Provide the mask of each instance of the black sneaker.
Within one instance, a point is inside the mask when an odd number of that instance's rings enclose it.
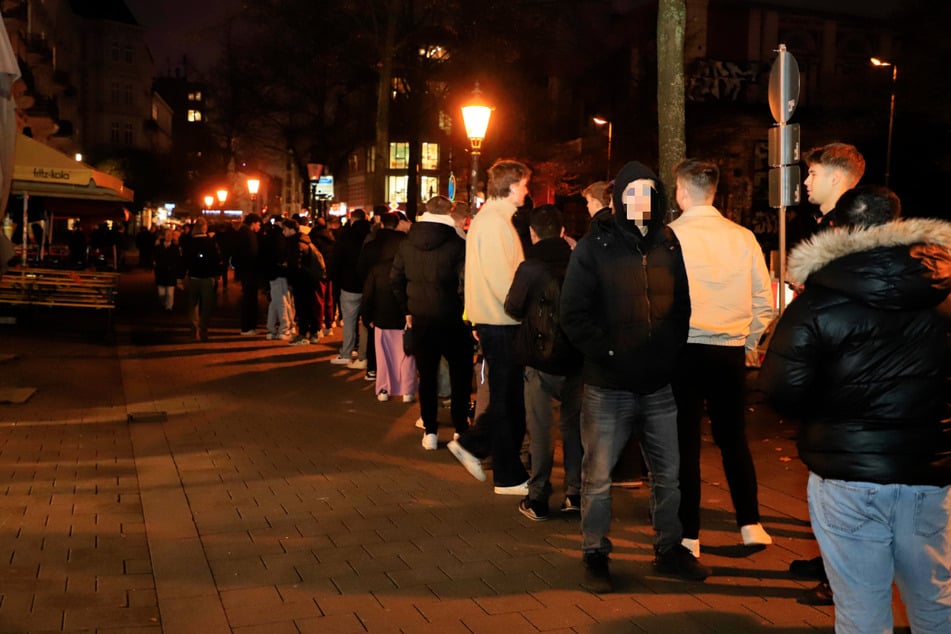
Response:
[[[534,521],[544,521],[548,519],[549,510],[548,503],[540,500],[532,500],[527,497],[520,501],[518,509],[521,514]]]
[[[559,510],[563,513],[580,513],[581,509],[581,495],[567,495]]]
[[[789,572],[794,576],[798,578],[822,581],[826,580],[826,576],[821,556],[810,559],[801,559],[792,561],[789,567]]]
[[[704,581],[711,573],[711,569],[703,565],[695,558],[687,548],[679,544],[664,553],[655,553],[654,568],[659,574],[679,577],[687,580],[698,581]]]
[[[604,594],[613,592],[613,585],[609,569],[609,559],[607,553],[599,552],[598,551],[586,553],[583,558],[583,562],[585,570],[584,579],[582,587],[596,594]]]
[[[372,370],[368,370],[365,374],[365,375],[364,379],[369,382],[370,381],[375,381],[377,375],[376,371]]]
[[[804,605],[823,606],[829,606],[834,605],[833,593],[828,581],[822,581],[814,587],[809,589],[804,592],[797,598],[797,602]]]

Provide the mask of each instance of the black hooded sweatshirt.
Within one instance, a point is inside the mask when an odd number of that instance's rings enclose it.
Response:
[[[441,323],[463,321],[463,298],[462,283],[465,260],[465,242],[458,234],[453,226],[437,222],[418,221],[411,228],[406,239],[399,246],[391,272],[391,282],[394,294],[402,305],[405,313],[413,316],[414,323]]]
[[[666,196],[663,184],[650,169],[638,162],[630,162],[621,169],[615,180],[614,199],[615,215],[598,220],[578,243],[570,260],[561,297],[561,325],[571,341],[584,355],[583,377],[585,384],[646,394],[654,392],[670,382],[675,361],[687,338],[690,314],[688,282],[680,245],[673,232],[665,226]],[[651,204],[652,212],[646,237],[627,216],[622,194],[631,181],[646,178],[655,181]]]

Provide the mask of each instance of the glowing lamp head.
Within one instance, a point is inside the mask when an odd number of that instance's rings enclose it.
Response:
[[[216,195],[219,203],[224,204],[228,197],[228,191],[224,189],[220,189],[216,191]]]
[[[206,208],[211,208],[215,200],[215,197],[211,195],[208,195],[204,196],[204,201]]]
[[[253,196],[258,194],[260,186],[260,179],[250,178],[247,181],[247,185],[249,193]]]

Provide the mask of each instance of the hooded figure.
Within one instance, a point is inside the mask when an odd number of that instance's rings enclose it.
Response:
[[[584,383],[603,387],[628,390],[641,394],[653,392],[670,381],[674,359],[687,338],[690,310],[687,278],[679,242],[663,222],[667,208],[665,188],[654,172],[639,162],[629,162],[617,174],[613,196],[615,214],[598,218],[577,245],[567,271],[561,300],[561,324],[570,340],[584,355]]]
[[[663,224],[667,204],[664,188],[654,172],[638,162],[630,162],[618,172],[613,193],[615,215],[597,219],[572,253],[561,295],[561,325],[568,338],[584,356],[581,437],[584,449],[581,500],[582,548],[586,588],[599,594],[613,590],[608,561],[612,546],[607,536],[611,523],[611,472],[632,433],[639,439],[651,476],[651,507],[654,531],[655,569],[660,574],[703,581],[710,573],[681,543],[679,461],[675,402],[670,384],[674,364],[687,340],[690,312],[688,281],[680,244],[672,231]]]

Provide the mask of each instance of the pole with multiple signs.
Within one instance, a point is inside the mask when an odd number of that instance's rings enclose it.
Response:
[[[787,124],[798,103],[800,83],[798,65],[793,55],[786,50],[785,44],[779,44],[778,56],[772,67],[769,80],[768,99],[772,115],[777,124],[768,130],[769,196],[769,205],[779,209],[779,225],[778,308],[781,312],[785,307],[786,225],[786,207],[798,205],[800,201],[800,130],[798,124]]]

